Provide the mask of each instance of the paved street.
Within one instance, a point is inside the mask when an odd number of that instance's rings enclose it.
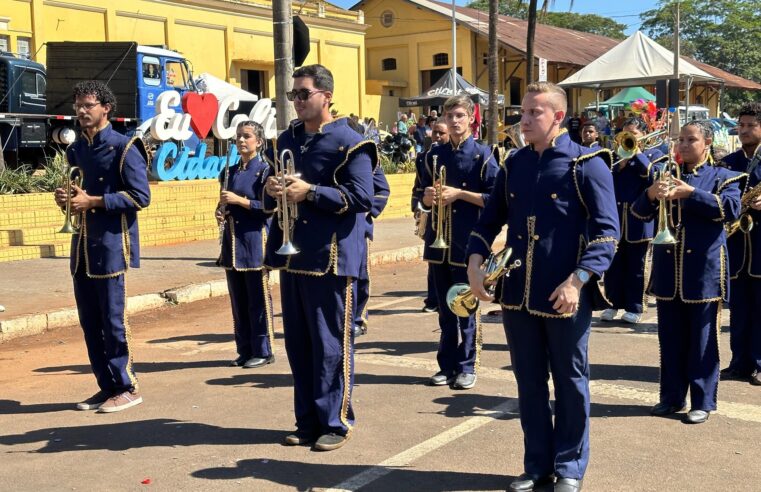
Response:
[[[357,340],[355,406],[358,425],[351,441],[341,450],[325,453],[280,445],[283,437],[293,426],[291,378],[283,346],[282,327],[277,315],[276,364],[253,370],[224,367],[234,357],[229,300],[223,297],[157,310],[131,317],[136,365],[146,403],[119,414],[99,414],[73,410],[73,403],[95,392],[79,327],[64,328],[0,344],[0,481],[4,490],[313,490],[422,491],[505,490],[511,479],[522,471],[522,437],[517,412],[516,388],[501,322],[497,317],[484,317],[484,342],[477,386],[468,392],[424,386],[428,377],[436,371],[435,353],[438,336],[435,315],[421,313],[421,292],[425,283],[425,267],[417,262],[382,266],[374,270],[369,334]],[[680,418],[650,418],[647,410],[657,401],[659,352],[651,308],[644,323],[636,327],[595,323],[591,339],[592,390],[592,455],[584,490],[598,491],[757,490],[761,475],[758,465],[758,444],[761,440],[761,389],[739,382],[722,382],[719,391],[719,410],[705,425],[682,425]],[[723,360],[729,357],[726,313],[721,345]]]

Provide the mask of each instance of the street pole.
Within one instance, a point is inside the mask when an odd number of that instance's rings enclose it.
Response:
[[[452,83],[453,95],[456,95],[457,89],[457,76],[456,67],[457,53],[456,30],[456,7],[455,0],[452,0],[452,66],[451,71]]]
[[[680,5],[678,0],[675,3],[675,17],[674,40],[674,47],[673,51],[674,55],[673,80],[679,87],[680,83],[679,61],[680,59]],[[671,137],[674,138],[678,137],[681,124],[679,112],[679,101],[677,101],[674,116],[675,120],[671,125]]]
[[[488,144],[491,146],[497,144],[498,108],[498,93],[499,89],[498,84],[499,73],[498,64],[498,53],[499,49],[497,39],[498,12],[499,4],[499,0],[489,0],[489,33],[488,40],[489,44],[488,67],[489,97],[489,101],[488,105],[489,115],[487,125]]]
[[[294,64],[292,51],[293,41],[293,26],[291,0],[273,0],[272,4],[274,39],[276,118],[278,131],[283,131],[296,116],[293,106],[287,99],[286,94],[293,86],[292,76],[294,69]]]

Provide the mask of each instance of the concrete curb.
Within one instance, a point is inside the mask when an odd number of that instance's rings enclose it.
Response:
[[[156,293],[149,293],[127,297],[126,313],[130,315],[166,306],[190,303],[210,298],[228,295],[226,279],[222,279],[183,286]],[[66,308],[39,314],[32,314],[6,320],[0,320],[0,343],[19,337],[40,334],[47,330],[79,324],[77,308]],[[375,266],[416,260],[421,258],[423,250],[422,245],[370,253],[369,264]],[[279,285],[279,272],[273,271],[270,275],[270,285]]]

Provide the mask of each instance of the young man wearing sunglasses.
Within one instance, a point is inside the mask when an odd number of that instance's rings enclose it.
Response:
[[[69,199],[72,216],[78,216],[80,227],[72,234],[71,251],[71,265],[76,303],[92,369],[100,390],[91,397],[77,404],[79,410],[97,410],[102,413],[121,411],[141,403],[137,380],[132,366],[132,355],[129,345],[131,339],[129,327],[125,317],[125,273],[129,267],[139,267],[139,245],[137,212],[149,205],[150,197],[146,168],[147,155],[140,138],[131,139],[114,131],[109,122],[116,108],[116,100],[112,91],[101,81],[84,81],[73,88],[74,109],[82,134],[65,152],[68,163],[79,168],[80,184],[72,184],[70,191],[59,187],[55,192],[56,203],[63,209]]]
[[[274,219],[266,247],[265,266],[281,271],[280,284],[286,350],[294,379],[296,430],[284,438],[287,445],[314,444],[315,450],[328,451],[342,447],[349,438],[354,424],[354,414],[351,404],[353,377],[353,317],[355,301],[352,295],[352,283],[360,274],[366,231],[357,215],[370,212],[373,200],[373,168],[378,162],[376,145],[371,141],[365,140],[350,127],[346,118],[333,120],[330,110],[334,86],[332,74],[323,65],[309,65],[298,69],[293,73],[294,85],[287,98],[293,102],[298,118],[278,137],[276,151],[269,156],[271,160],[286,148],[294,153],[295,174],[285,177],[285,188],[278,177],[269,177],[265,187],[264,205],[267,210],[276,210],[284,193],[287,201],[298,204],[298,217],[292,222],[291,239],[299,253],[287,256],[276,254],[283,240],[281,225]]]

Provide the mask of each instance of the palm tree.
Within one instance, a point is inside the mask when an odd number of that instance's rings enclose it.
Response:
[[[487,128],[488,145],[493,145],[497,144],[498,109],[497,101],[499,89],[498,80],[499,76],[498,61],[498,53],[497,30],[499,7],[499,0],[489,0],[489,27],[488,40],[489,46],[488,69],[489,98]]]

